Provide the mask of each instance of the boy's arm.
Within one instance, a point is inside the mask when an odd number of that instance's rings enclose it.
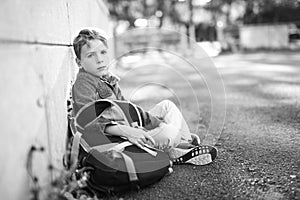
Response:
[[[131,142],[136,145],[142,148],[145,144],[150,144],[155,145],[155,141],[154,140],[146,131],[128,126],[119,124],[115,125],[106,126],[105,131],[105,133],[112,135],[118,136],[125,137]]]

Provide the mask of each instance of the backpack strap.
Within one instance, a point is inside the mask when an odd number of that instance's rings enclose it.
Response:
[[[95,149],[100,152],[107,152],[105,151],[112,152],[114,155],[114,157],[123,158],[125,163],[126,168],[129,176],[130,181],[137,181],[138,179],[137,174],[133,160],[127,155],[122,151],[128,146],[134,145],[131,142],[127,141],[124,142],[120,143],[113,143],[101,145],[94,147],[91,149]]]
[[[127,155],[124,153],[123,152],[119,152],[120,154],[124,159],[125,163],[128,173],[129,179],[131,182],[139,180],[138,179],[137,174],[133,160]]]
[[[71,148],[70,163],[70,171],[73,172],[76,170],[77,166],[79,151],[80,140],[82,135],[80,132],[76,131],[75,135],[74,135]]]
[[[102,152],[114,150],[119,152],[123,151],[125,147],[133,145],[131,142],[127,141],[120,143],[111,143],[95,146],[91,148],[92,149],[90,150],[95,149],[100,152]]]

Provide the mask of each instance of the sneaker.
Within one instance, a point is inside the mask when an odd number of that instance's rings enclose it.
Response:
[[[178,164],[176,165],[183,164],[204,165],[206,165],[211,163],[216,159],[217,155],[217,149],[214,147],[206,145],[203,146],[198,146],[191,149],[186,149],[176,148],[170,149],[169,154],[169,155],[173,161],[173,164]]]

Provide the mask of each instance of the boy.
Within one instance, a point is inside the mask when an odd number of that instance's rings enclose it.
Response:
[[[99,126],[99,132],[124,137],[137,146],[142,147],[147,144],[162,149],[167,149],[171,159],[176,159],[175,162],[179,164],[186,162],[198,165],[208,164],[215,158],[216,150],[210,147],[201,147],[199,138],[196,134],[191,134],[187,125],[179,109],[171,101],[165,100],[158,104],[147,113],[138,107],[143,119],[144,128],[135,128],[127,126],[122,123],[122,116],[112,107],[104,111],[103,118]],[[118,85],[119,78],[111,74],[108,67],[109,59],[107,54],[108,50],[107,40],[104,35],[95,30],[83,29],[73,41],[73,45],[76,56],[76,62],[80,69],[72,89],[73,105],[75,115],[81,107],[90,102],[100,99],[106,99],[125,100]]]

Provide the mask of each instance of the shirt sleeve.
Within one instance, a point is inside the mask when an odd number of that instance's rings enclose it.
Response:
[[[109,120],[102,117],[100,117],[97,121],[87,127],[85,127],[89,130],[93,130],[100,131],[100,133],[105,133],[105,128],[108,126],[117,125],[118,123],[114,121]]]
[[[110,106],[112,107],[109,107],[104,110],[99,118],[95,123],[91,124],[91,127],[93,127],[93,126],[99,129],[100,129],[100,131],[104,132],[106,127],[109,126],[121,124],[119,125],[125,125],[125,120],[122,114],[115,106]]]

